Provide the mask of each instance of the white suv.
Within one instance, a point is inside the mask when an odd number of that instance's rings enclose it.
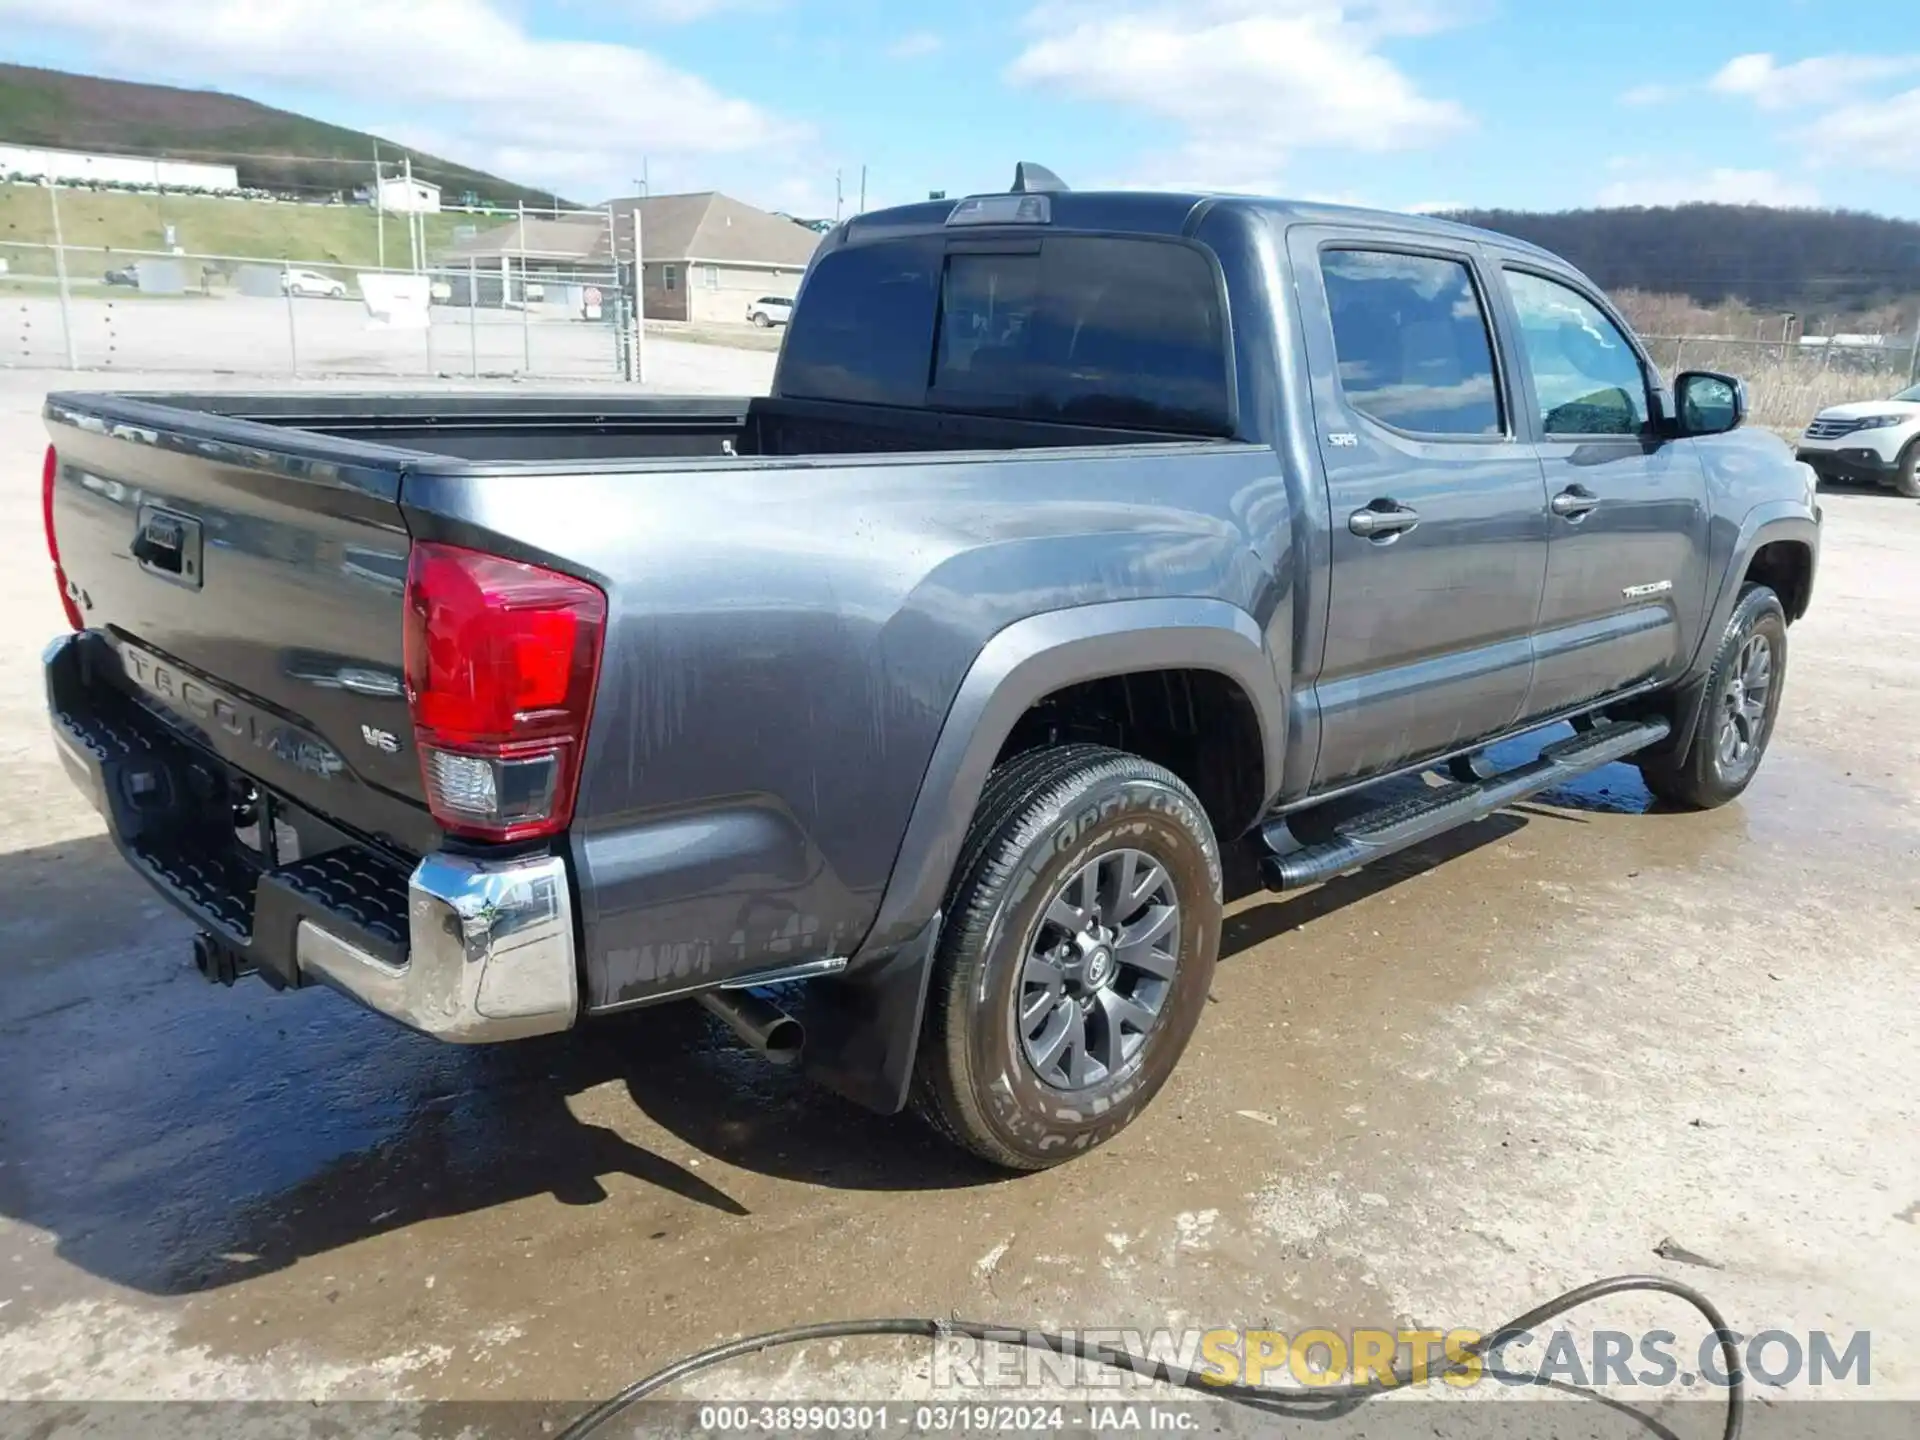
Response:
[[[291,270],[282,273],[281,286],[283,291],[297,297],[317,297],[335,299],[344,299],[348,293],[344,283],[327,275],[311,270]]]
[[[761,329],[789,323],[792,314],[793,302],[790,298],[775,296],[764,296],[755,300],[748,308],[746,318]]]
[[[1912,386],[1887,400],[1850,403],[1823,409],[1805,431],[1797,447],[1797,458],[1815,470],[1822,480],[1843,480],[1889,486],[1905,497],[1920,498],[1920,386]]]

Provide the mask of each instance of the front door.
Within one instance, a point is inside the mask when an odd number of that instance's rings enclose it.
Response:
[[[1528,717],[1544,717],[1645,683],[1673,678],[1686,666],[1706,601],[1708,513],[1705,474],[1693,440],[1662,439],[1653,421],[1652,371],[1626,333],[1597,300],[1570,280],[1510,263],[1502,267],[1502,280],[1518,332],[1522,375],[1544,472],[1551,516],[1546,588],[1535,645],[1533,684],[1526,706]]]
[[[1296,229],[1290,235],[1330,511],[1331,579],[1324,659],[1313,688],[1322,730],[1313,787],[1321,790],[1468,745],[1511,726],[1526,700],[1532,669],[1531,633],[1539,610],[1546,565],[1547,514],[1539,458],[1515,427],[1474,245],[1404,247],[1393,240],[1317,229]]]

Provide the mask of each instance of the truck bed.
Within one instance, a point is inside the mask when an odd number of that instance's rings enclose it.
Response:
[[[1048,423],[907,408],[765,397],[667,397],[583,394],[529,395],[473,392],[428,394],[171,393],[84,397],[115,406],[158,407],[203,417],[342,439],[404,452],[483,462],[551,463],[734,456],[802,458],[837,454],[901,453],[1194,442],[1194,436],[1153,431]]]

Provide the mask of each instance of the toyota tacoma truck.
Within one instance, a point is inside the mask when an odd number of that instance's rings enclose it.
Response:
[[[1775,436],[1746,427],[1742,384],[1704,371],[1663,379],[1613,305],[1582,273],[1527,243],[1435,219],[1230,196],[1072,192],[1039,167],[1022,166],[1011,191],[861,214],[830,231],[806,273],[770,394],[736,401],[611,395],[53,394],[46,402],[45,533],[70,627],[44,657],[56,745],[128,863],[193,920],[199,969],[288,989],[324,984],[443,1041],[495,1042],[565,1031],[616,1012],[696,998],[762,1052],[881,1112],[915,1108],[954,1141],[1004,1168],[1040,1168],[1086,1151],[1128,1126],[1166,1081],[1201,1018],[1221,938],[1225,852],[1280,892],[1321,882],[1606,763],[1626,760],[1673,806],[1721,806],[1753,780],[1780,709],[1789,627],[1809,606],[1821,529],[1813,475]],[[1531,760],[1496,766],[1488,748],[1534,731]],[[1371,805],[1323,803],[1414,775]]]

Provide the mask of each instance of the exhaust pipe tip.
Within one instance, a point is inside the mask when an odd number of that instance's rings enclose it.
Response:
[[[254,973],[254,966],[210,932],[196,932],[192,942],[193,958],[196,971],[210,983],[231,987],[241,978]]]
[[[800,1022],[773,1003],[750,991],[709,991],[695,997],[703,1007],[726,1023],[746,1044],[771,1064],[782,1067],[794,1065],[800,1060],[805,1040],[804,1028]]]

